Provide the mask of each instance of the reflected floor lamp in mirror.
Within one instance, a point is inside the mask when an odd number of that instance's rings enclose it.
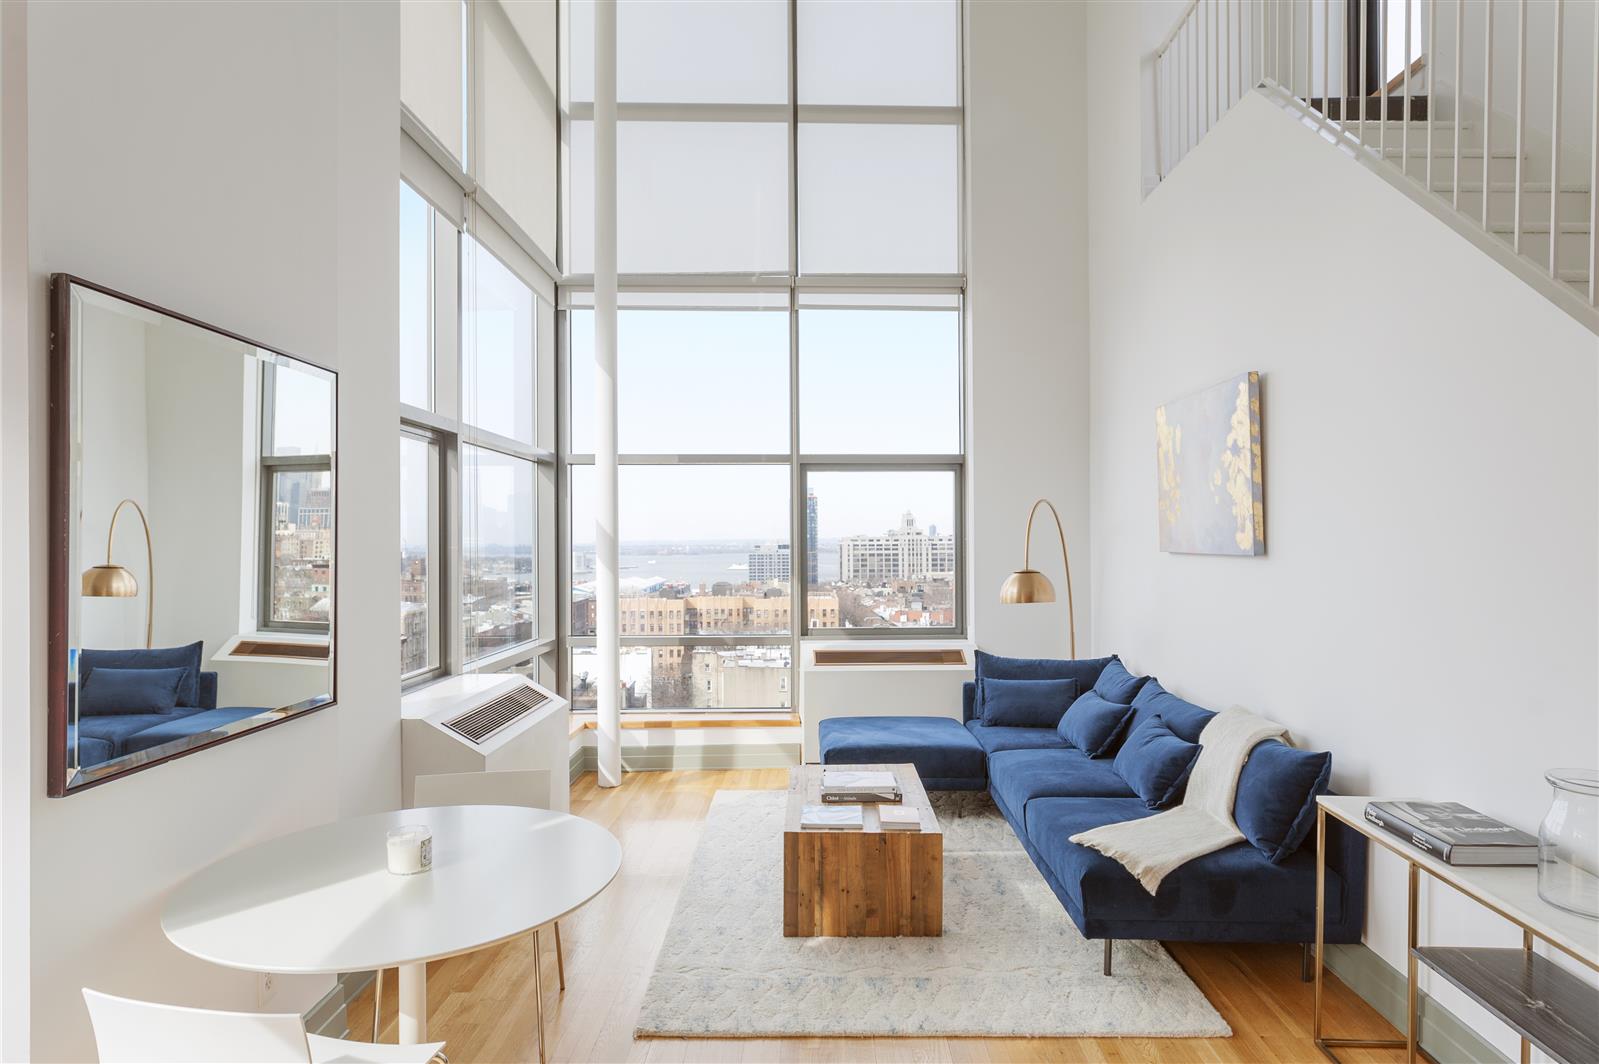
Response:
[[[154,587],[153,546],[149,523],[141,506],[131,498],[125,498],[118,503],[111,518],[107,539],[106,562],[86,569],[82,574],[81,594],[85,597],[136,597],[139,591],[138,580],[126,567],[114,563],[112,559],[114,536],[117,520],[124,506],[132,506],[139,516],[144,531],[147,559],[147,578],[150,585],[146,592],[146,649],[153,647],[153,591]]]
[[[1069,639],[1069,657],[1076,658],[1074,605],[1068,552],[1063,527],[1056,508],[1046,499],[1039,499],[1033,505],[1028,517],[1024,542],[1024,567],[1006,577],[1000,592],[1000,601],[1004,604],[1048,603],[1056,601],[1055,589],[1046,575],[1030,567],[1030,540],[1033,521],[1040,506],[1048,506],[1057,526],[1066,580]]]

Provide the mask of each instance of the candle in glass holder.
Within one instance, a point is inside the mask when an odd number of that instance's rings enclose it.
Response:
[[[387,834],[387,868],[391,874],[410,875],[428,871],[431,866],[432,837],[430,829],[424,825],[402,825],[389,830]]]

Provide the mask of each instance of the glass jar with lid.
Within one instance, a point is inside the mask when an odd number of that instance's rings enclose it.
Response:
[[[1550,769],[1544,776],[1553,789],[1553,800],[1539,830],[1539,895],[1545,901],[1560,908],[1599,920],[1599,769]]]

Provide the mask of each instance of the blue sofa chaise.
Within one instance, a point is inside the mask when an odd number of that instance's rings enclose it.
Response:
[[[68,725],[68,749],[77,749],[77,764],[84,768],[215,729],[262,712],[258,707],[218,707],[218,673],[201,670],[202,643],[196,643],[181,647],[149,649],[105,650],[83,649],[76,654],[76,681],[69,684],[69,705],[77,706],[76,721]],[[169,704],[129,709],[127,704],[113,697],[95,697],[93,674],[96,669],[157,671],[170,674],[171,670],[183,670]]]
[[[1211,942],[1312,942],[1315,936],[1315,857],[1314,794],[1326,792],[1326,773],[1298,801],[1292,828],[1300,842],[1271,857],[1247,840],[1188,862],[1166,877],[1153,897],[1119,862],[1068,840],[1078,832],[1155,813],[1116,770],[1112,756],[1093,757],[1071,745],[1056,728],[985,723],[978,702],[980,680],[964,685],[961,722],[948,717],[856,717],[822,720],[818,733],[823,764],[913,763],[928,790],[987,790],[1043,877],[1084,937],[1105,940],[1105,973],[1110,974],[1111,943],[1115,938]],[[1367,847],[1360,834],[1329,822],[1326,885],[1326,942],[1359,942],[1364,921]],[[1141,678],[1121,739],[1156,715],[1180,738],[1194,744],[1213,713],[1167,692],[1153,678]],[[1281,803],[1281,797],[1263,793],[1261,776],[1246,762],[1234,810],[1241,823],[1249,819],[1250,803]],[[1090,686],[1115,657],[1074,663]],[[1262,755],[1263,742],[1251,754],[1250,763]]]

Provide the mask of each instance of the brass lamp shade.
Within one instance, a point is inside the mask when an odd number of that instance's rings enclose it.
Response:
[[[86,597],[135,597],[138,593],[138,582],[131,572],[123,566],[114,564],[94,565],[82,573],[82,594]]]
[[[1048,603],[1056,600],[1055,590],[1050,580],[1040,571],[1029,569],[1015,571],[1004,581],[1000,593],[1000,601],[1004,604]]]

